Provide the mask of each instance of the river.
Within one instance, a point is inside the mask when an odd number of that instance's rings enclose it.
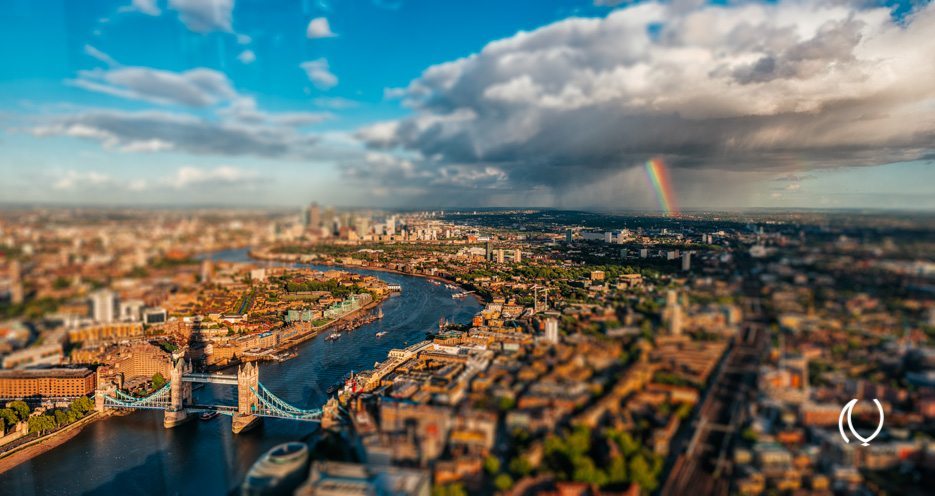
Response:
[[[0,493],[20,496],[92,494],[169,494],[218,495],[227,494],[241,483],[247,470],[261,454],[276,444],[305,437],[317,430],[318,424],[266,418],[258,428],[239,435],[232,434],[229,416],[222,416],[209,421],[194,420],[174,429],[163,429],[161,412],[142,411],[92,423],[73,439],[0,475]],[[335,342],[325,341],[324,334],[296,347],[299,356],[284,363],[260,363],[260,381],[276,395],[301,408],[319,408],[327,399],[326,388],[349,372],[373,368],[374,362],[385,360],[387,351],[423,340],[426,332],[435,330],[441,317],[466,324],[481,307],[474,298],[451,299],[452,291],[422,278],[363,269],[341,268],[347,271],[376,276],[387,282],[401,284],[402,293],[383,302],[384,318],[347,333]],[[236,388],[228,386],[210,385],[195,392],[195,401],[219,400],[232,404]],[[237,262],[250,260],[245,249],[214,253],[212,259]],[[322,270],[335,268],[311,264],[295,264]],[[388,332],[382,339],[374,336],[381,330]]]

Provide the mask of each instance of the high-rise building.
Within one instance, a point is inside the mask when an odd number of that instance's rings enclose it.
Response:
[[[503,264],[505,261],[505,250],[503,249],[500,249],[496,250],[496,262],[499,264]]]
[[[307,222],[306,227],[312,229],[316,229],[321,227],[321,214],[319,205],[315,201],[308,207],[307,214]]]
[[[24,300],[24,288],[22,280],[22,270],[20,262],[17,260],[12,260],[8,266],[10,283],[10,292],[11,302],[14,304],[21,304]]]
[[[515,249],[513,252],[513,262],[516,263],[520,263],[522,259],[522,253],[521,249]]]
[[[668,323],[669,333],[672,335],[681,335],[682,331],[682,310],[678,298],[678,293],[674,290],[669,290],[667,293],[667,300],[665,313]]]
[[[114,292],[107,289],[102,289],[91,294],[91,305],[93,319],[98,322],[103,323],[111,323],[115,321],[117,317],[119,309],[119,304],[117,296]]]
[[[572,229],[567,229],[565,233],[565,241],[569,243],[573,242],[573,235],[574,233]]]
[[[487,261],[491,261],[493,259],[492,244],[490,240],[488,240],[485,245],[486,250],[485,251],[485,258]]]
[[[207,258],[202,261],[201,270],[201,282],[205,284],[210,283],[213,277],[214,271],[213,262],[209,259],[211,258]]]
[[[554,343],[558,343],[560,339],[559,336],[558,320],[554,318],[548,318],[545,322],[545,338],[547,342]]]
[[[691,252],[686,251],[682,255],[682,271],[689,271],[691,268]]]
[[[609,231],[608,231],[604,233],[604,241],[607,243],[612,243],[613,241],[613,233]]]
[[[648,258],[649,250],[646,248],[641,248],[639,254],[640,252],[640,258],[644,258],[642,259]]]

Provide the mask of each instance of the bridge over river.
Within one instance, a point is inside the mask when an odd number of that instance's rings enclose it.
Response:
[[[233,433],[238,433],[253,427],[262,416],[302,421],[320,421],[323,409],[301,409],[290,404],[276,396],[260,382],[258,367],[251,363],[238,367],[236,375],[193,373],[189,362],[178,358],[167,383],[156,391],[145,397],[137,397],[114,388],[96,391],[96,406],[98,410],[115,409],[164,410],[164,426],[170,429],[190,419],[193,414],[212,411],[231,416]],[[237,405],[197,404],[192,401],[192,383],[202,383],[235,386],[237,390]]]

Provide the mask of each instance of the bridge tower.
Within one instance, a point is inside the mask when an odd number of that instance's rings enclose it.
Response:
[[[232,424],[232,429],[235,434],[248,430],[260,422],[261,419],[255,414],[259,409],[259,402],[255,393],[259,391],[258,368],[251,361],[246,364],[238,367],[237,381],[238,411],[233,417]]]
[[[179,358],[176,362],[170,374],[170,406],[165,410],[164,419],[164,427],[171,428],[181,424],[190,419],[189,415],[185,408],[185,404],[191,404],[192,400],[192,388],[191,383],[183,381],[183,375],[192,371],[191,363]]]

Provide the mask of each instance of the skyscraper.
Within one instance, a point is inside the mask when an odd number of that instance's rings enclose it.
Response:
[[[682,261],[681,263],[682,267],[682,271],[689,271],[691,268],[691,252],[686,251],[682,255]]]
[[[557,344],[559,341],[559,334],[558,323],[557,319],[553,318],[548,318],[545,322],[545,338],[548,342]]]
[[[316,229],[321,227],[321,215],[320,208],[317,202],[313,202],[309,207],[307,216],[308,220],[306,227],[310,229]]]
[[[92,317],[95,321],[103,323],[110,323],[115,321],[119,310],[119,304],[117,296],[114,292],[107,289],[101,289],[91,294]]]

